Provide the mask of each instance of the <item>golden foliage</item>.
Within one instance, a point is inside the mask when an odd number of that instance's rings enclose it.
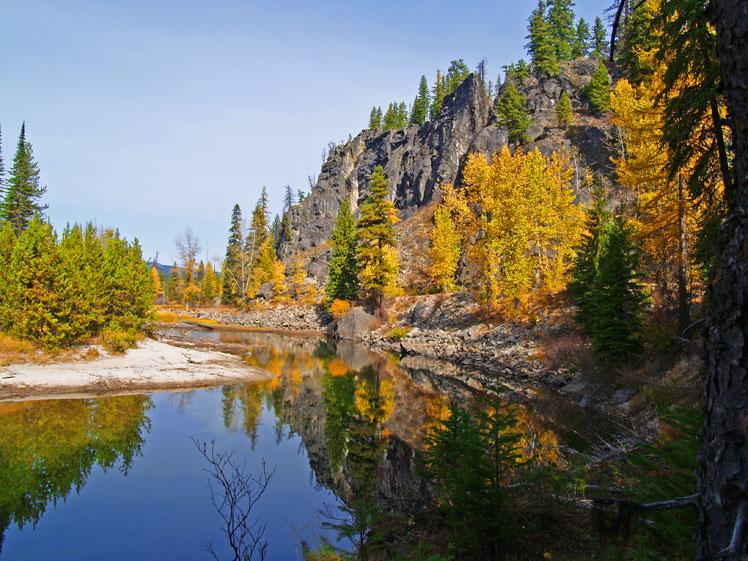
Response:
[[[330,314],[337,320],[340,320],[350,310],[351,306],[350,302],[345,300],[335,299],[330,305],[329,310]]]

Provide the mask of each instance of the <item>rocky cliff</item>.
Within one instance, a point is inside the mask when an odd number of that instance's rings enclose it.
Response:
[[[289,256],[301,250],[308,256],[310,274],[321,279],[326,276],[326,264],[329,251],[325,243],[329,238],[342,200],[349,199],[355,212],[367,196],[370,175],[377,165],[382,165],[389,180],[391,197],[402,218],[409,218],[418,209],[440,198],[442,184],[451,183],[459,186],[463,166],[470,152],[490,154],[501,149],[507,142],[507,131],[496,126],[495,101],[477,75],[473,73],[445,99],[440,115],[435,121],[391,131],[364,130],[347,143],[339,146],[329,155],[309,196],[300,204],[291,208],[291,236],[283,245],[283,256]],[[581,163],[593,168],[607,168],[609,159],[605,146],[606,122],[589,114],[588,101],[582,92],[598,64],[590,58],[564,63],[559,77],[543,78],[531,73],[519,83],[519,90],[526,96],[534,120],[529,132],[528,149],[538,148],[545,153],[564,147],[576,147]],[[557,127],[554,105],[564,89],[570,95],[575,113],[575,124],[567,131]]]

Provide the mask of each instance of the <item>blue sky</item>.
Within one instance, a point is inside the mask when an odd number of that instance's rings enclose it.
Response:
[[[426,74],[430,84],[437,68],[445,69],[452,58],[463,58],[472,69],[484,57],[493,80],[503,65],[523,57],[527,17],[535,4],[534,0],[417,1],[358,1],[122,0],[0,0],[0,120],[6,164],[11,159],[21,122],[25,119],[48,192],[49,215],[57,228],[69,222],[93,220],[101,226],[116,226],[128,238],[139,237],[147,258],[159,253],[159,261],[170,263],[174,258],[173,235],[192,226],[209,257],[223,254],[231,208],[236,201],[249,212],[264,184],[269,190],[273,212],[280,208],[284,184],[307,188],[307,176],[319,173],[323,148],[329,140],[341,140],[365,127],[371,106],[398,100],[412,101],[421,75]],[[590,21],[602,14],[609,1],[577,0],[576,12]]]

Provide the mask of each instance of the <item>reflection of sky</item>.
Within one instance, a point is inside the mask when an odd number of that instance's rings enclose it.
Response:
[[[143,456],[135,459],[133,467],[126,477],[115,469],[105,473],[96,466],[83,489],[47,511],[35,528],[29,525],[21,532],[14,526],[8,529],[3,550],[4,560],[135,560],[206,559],[205,543],[212,540],[220,554],[224,539],[219,532],[219,522],[209,500],[206,474],[201,470],[202,460],[190,439],[215,440],[218,449],[230,449],[253,470],[264,459],[277,471],[256,512],[267,522],[271,560],[300,559],[300,539],[315,542],[308,528],[319,527],[317,512],[326,504],[335,503],[334,495],[326,489],[315,488],[306,454],[298,435],[276,441],[274,413],[264,408],[257,430],[258,438],[254,452],[247,436],[241,431],[227,432],[222,421],[220,388],[190,392],[186,399],[177,399],[181,394],[158,393],[153,396],[155,408],[147,412],[153,424],[143,449]]]

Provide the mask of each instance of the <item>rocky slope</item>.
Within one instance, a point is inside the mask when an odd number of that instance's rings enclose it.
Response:
[[[309,273],[320,281],[326,277],[329,248],[327,243],[340,205],[347,198],[355,212],[368,195],[369,178],[376,165],[382,165],[389,180],[391,197],[402,219],[410,217],[419,209],[440,198],[442,185],[447,183],[460,184],[462,169],[469,153],[474,152],[489,154],[501,149],[507,142],[507,131],[496,126],[495,102],[477,74],[471,74],[444,102],[439,118],[420,126],[412,125],[400,130],[384,131],[364,130],[347,143],[337,147],[329,156],[310,195],[302,203],[290,209],[291,225],[290,239],[285,240],[282,251],[285,257],[301,251],[307,256]],[[605,171],[609,166],[609,156],[605,146],[606,122],[589,114],[588,103],[582,91],[598,64],[590,58],[563,64],[560,76],[553,78],[542,78],[531,73],[520,82],[519,89],[526,96],[533,119],[527,149],[537,148],[546,153],[564,147],[574,147],[579,155],[578,163]],[[568,131],[558,128],[555,115],[556,102],[564,89],[569,93],[575,113],[575,123]]]

